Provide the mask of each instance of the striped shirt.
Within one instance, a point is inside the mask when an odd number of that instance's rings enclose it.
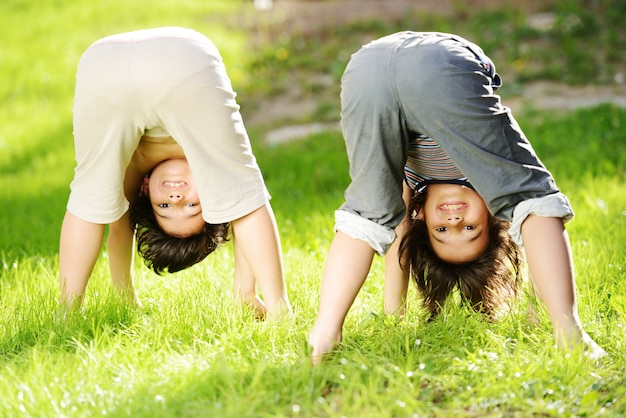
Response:
[[[422,134],[411,132],[409,138],[408,155],[404,170],[407,183],[414,191],[418,184],[428,180],[460,180],[467,181],[459,169],[439,145],[436,141]]]

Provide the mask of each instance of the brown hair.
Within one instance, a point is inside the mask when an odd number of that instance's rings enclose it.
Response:
[[[149,197],[141,195],[130,204],[130,223],[136,235],[137,252],[142,256],[147,267],[153,269],[155,273],[160,274],[165,271],[172,273],[185,269],[201,261],[216,249],[219,245],[227,240],[229,229],[229,223],[215,224],[206,223],[200,233],[185,237],[177,237],[167,234],[159,225],[154,214]]]
[[[455,288],[459,289],[462,300],[490,319],[494,319],[505,310],[507,300],[517,295],[517,289],[521,279],[520,267],[523,261],[521,250],[513,241],[508,231],[510,223],[496,218],[489,213],[488,229],[489,239],[485,251],[476,259],[465,263],[455,264],[444,261],[437,256],[430,243],[426,222],[411,215],[418,212],[423,208],[426,198],[427,189],[422,193],[415,193],[411,200],[407,229],[400,245],[399,253],[403,268],[410,271],[423,298],[423,304],[432,319],[439,313],[448,296]]]

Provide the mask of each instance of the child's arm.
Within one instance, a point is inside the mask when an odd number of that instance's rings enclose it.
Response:
[[[394,314],[403,317],[406,309],[406,301],[409,279],[409,271],[404,271],[401,267],[401,263],[398,252],[405,228],[409,221],[408,214],[395,230],[397,236],[395,241],[390,247],[385,257],[384,301],[384,309],[386,314]],[[409,207],[411,198],[413,191],[404,182],[403,187],[403,199],[407,208]]]
[[[109,234],[107,240],[107,248],[109,256],[109,263],[112,281],[115,287],[135,305],[140,306],[140,302],[135,292],[133,280],[133,261],[134,233],[130,226],[129,213],[128,210],[121,219],[109,225]]]
[[[403,270],[400,263],[398,251],[403,232],[404,220],[396,229],[397,237],[385,256],[384,296],[384,310],[387,315],[397,315],[404,318],[406,309],[409,278],[409,272]]]
[[[537,290],[547,309],[552,322],[554,334],[559,347],[566,348],[582,343],[589,352],[591,357],[598,357],[606,354],[586,333],[581,326],[577,310],[574,279],[574,268],[568,236],[561,219],[531,215],[523,223],[521,229],[530,274]]]
[[[235,255],[243,259],[244,263],[236,261],[236,265],[239,269],[238,275],[240,280],[245,272],[247,284],[252,277],[258,282],[267,310],[267,314],[271,317],[278,317],[285,313],[291,313],[291,307],[287,296],[283,270],[282,255],[278,231],[271,207],[269,203],[247,215],[231,222],[234,244],[236,246]]]
[[[101,249],[104,233],[104,225],[91,223],[80,219],[67,211],[63,221],[60,239],[60,250],[59,259],[61,300],[67,308],[79,307],[90,276]]]
[[[235,276],[233,288],[233,294],[236,302],[252,307],[258,319],[264,319],[266,314],[266,310],[264,302],[258,296],[256,288],[256,282],[254,275],[241,250],[236,239],[233,239],[233,243],[235,262]]]

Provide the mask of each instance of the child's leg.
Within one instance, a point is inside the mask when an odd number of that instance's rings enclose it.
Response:
[[[228,222],[251,213],[268,202],[268,195],[263,177],[256,161],[237,101],[225,68],[216,48],[209,40],[188,42],[182,39],[163,39],[136,49],[136,77],[140,78],[149,72],[154,72],[164,83],[157,92],[147,88],[143,92],[144,101],[152,103],[154,113],[153,117],[182,147],[192,172],[202,206],[203,218],[210,223]],[[154,64],[146,65],[146,60],[153,56],[162,56],[156,71]]]
[[[80,219],[67,211],[63,221],[60,239],[60,260],[59,258],[61,300],[68,308],[80,306],[84,292],[90,276],[99,254],[102,245],[104,232],[104,225],[87,222]]]
[[[313,350],[312,354],[314,363],[321,361],[323,356],[334,348],[337,343],[341,341],[343,322],[370,269],[374,254],[374,250],[365,242],[351,237],[339,231],[333,240],[327,258],[322,283],[318,315],[316,322],[310,334],[308,341]]]
[[[345,193],[346,201],[337,212],[336,218],[338,231],[332,243],[328,254],[323,277],[318,318],[310,334],[309,342],[313,350],[313,359],[316,363],[341,340],[343,322],[369,271],[375,250],[383,254],[396,236],[393,230],[404,218],[405,206],[402,200],[402,181],[408,141],[401,110],[398,105],[391,82],[393,53],[392,48],[365,48],[353,56],[342,78],[342,128],[349,162],[351,182]]]
[[[574,280],[574,269],[569,240],[561,219],[530,215],[524,222],[522,226],[522,232],[530,273],[536,288],[547,309],[551,319],[554,333],[558,346],[566,348],[579,343],[584,344],[592,357],[598,357],[606,354],[585,332],[581,326],[577,310]]]
[[[139,130],[133,122],[134,101],[125,77],[126,66],[122,59],[127,48],[122,44],[107,45],[103,43],[84,52],[77,70],[73,114],[73,130],[77,164],[71,186],[71,191],[60,237],[60,276],[61,298],[68,306],[80,303],[103,242],[104,224],[116,223],[110,233],[112,245],[109,249],[112,277],[115,284],[126,287],[130,278],[130,265],[132,257],[132,231],[128,225],[122,225],[128,205],[124,193],[124,174],[140,136]],[[119,226],[125,228],[121,235],[117,233],[123,230]]]
[[[483,199],[493,216],[511,221],[514,207],[522,200],[542,197],[559,191],[550,173],[541,162],[508,108],[503,106],[498,95],[494,93],[493,79],[483,67],[474,52],[458,41],[442,38],[437,43],[435,38],[428,38],[424,43],[412,48],[401,50],[398,57],[398,94],[404,110],[409,128],[433,138],[468,179]],[[420,69],[416,76],[415,67]]]

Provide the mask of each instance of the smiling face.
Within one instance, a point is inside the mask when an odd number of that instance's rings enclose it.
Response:
[[[489,237],[488,226],[489,212],[482,198],[473,190],[467,187],[455,184],[429,184],[423,211],[417,216],[425,221],[431,245],[438,257],[447,262],[459,264],[474,260],[485,251]]]
[[[188,163],[185,159],[170,159],[162,162],[154,168],[148,182],[149,195],[153,210],[158,223],[167,234],[179,237],[185,237],[201,232],[205,224],[203,218],[199,199]]]

